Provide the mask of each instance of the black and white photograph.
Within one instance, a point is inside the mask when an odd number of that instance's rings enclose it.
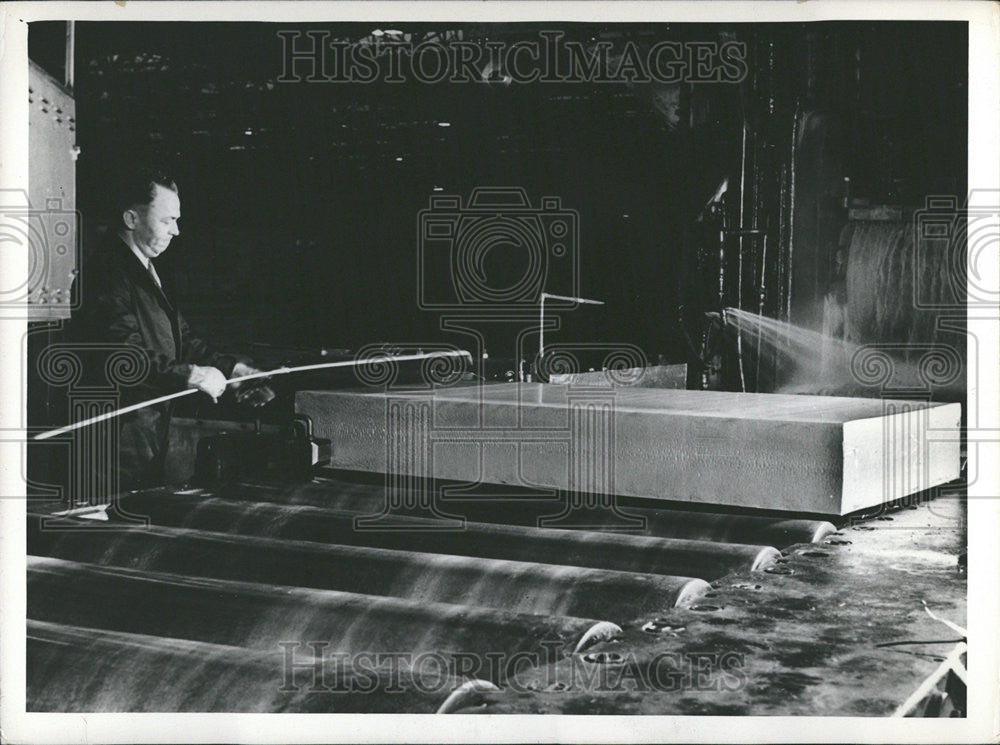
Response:
[[[4,742],[993,741],[997,732],[998,390],[1000,191],[997,4],[981,3],[178,3],[6,3],[0,9],[0,331],[3,335],[0,411]]]

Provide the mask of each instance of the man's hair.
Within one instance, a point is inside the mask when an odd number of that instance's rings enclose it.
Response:
[[[138,206],[148,206],[152,201],[156,192],[156,186],[161,186],[179,195],[179,190],[173,178],[164,171],[156,168],[142,168],[134,171],[128,175],[120,182],[119,197],[115,210],[116,217],[119,221],[123,213]]]

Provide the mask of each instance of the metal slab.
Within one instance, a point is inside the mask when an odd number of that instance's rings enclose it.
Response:
[[[301,391],[296,394],[296,410],[313,418],[315,433],[332,440],[334,467],[388,474],[398,485],[401,500],[427,498],[407,493],[412,476],[568,490],[573,495],[624,495],[795,512],[841,515],[895,500],[953,480],[959,475],[959,404],[788,395],[527,384],[500,384],[424,391]]]

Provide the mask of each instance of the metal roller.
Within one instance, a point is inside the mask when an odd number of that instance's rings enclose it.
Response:
[[[308,649],[296,651],[292,666],[288,666],[285,650],[266,652],[189,640],[119,632],[39,621],[27,620],[27,700],[32,711],[175,712],[227,711],[232,712],[299,713],[349,712],[366,713],[430,713],[467,707],[481,697],[481,692],[498,689],[487,681],[471,680],[463,683],[446,672],[438,672],[425,665],[426,671],[370,665],[361,670],[342,661],[314,658],[310,666]]]
[[[467,522],[461,530],[442,530],[442,523],[431,519],[413,518],[397,521],[394,529],[356,529],[354,514],[316,508],[265,503],[242,503],[214,498],[167,498],[157,494],[138,493],[123,500],[122,508],[132,513],[149,516],[154,523],[280,538],[452,554],[699,578],[710,581],[735,571],[763,569],[780,555],[774,547],[766,546],[614,534],[595,531],[543,529],[519,526]]]
[[[240,582],[136,570],[28,556],[28,617],[36,620],[68,624],[271,651],[282,642],[324,644],[328,654],[353,654],[362,652],[419,654],[425,652],[472,654],[476,655],[528,653],[540,662],[576,651],[580,642],[600,621],[566,616],[537,616],[484,608],[406,600],[335,591]]]
[[[359,593],[391,596],[414,600],[503,608],[511,612],[625,619],[689,604],[710,588],[706,582],[699,579],[441,554],[266,538],[171,527],[127,528],[108,534],[90,530],[40,531],[35,519],[29,529],[29,550],[33,553],[67,560],[117,566],[140,566],[146,570],[282,585],[296,585]]]
[[[488,681],[476,680],[469,680],[451,693],[447,699],[440,706],[435,713],[440,714],[454,713],[462,709],[477,705],[483,698],[484,692],[500,690]]]
[[[829,521],[801,519],[787,519],[648,508],[625,507],[624,512],[645,517],[648,534],[663,537],[688,538],[710,541],[742,543],[758,543],[783,548],[798,543],[815,543],[837,530]]]
[[[826,520],[794,519],[682,510],[659,506],[632,506],[637,500],[631,499],[619,509],[625,514],[645,518],[645,529],[637,528],[632,534],[708,541],[767,545],[783,548],[793,544],[818,542],[836,530],[836,526]],[[335,476],[322,476],[309,483],[281,489],[244,484],[219,494],[236,498],[308,505],[365,514],[375,513],[383,509],[386,501],[384,486]],[[540,519],[557,515],[561,508],[558,501],[514,497],[450,499],[443,503],[448,511],[478,522],[509,524],[536,525]],[[594,510],[582,518],[593,522],[592,530],[615,529],[620,532],[620,518],[607,510]]]

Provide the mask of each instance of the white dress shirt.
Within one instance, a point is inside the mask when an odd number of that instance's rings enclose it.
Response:
[[[129,242],[127,242],[130,249],[139,260],[150,274],[157,286],[162,290],[162,284],[149,257],[145,256],[139,249]]]

